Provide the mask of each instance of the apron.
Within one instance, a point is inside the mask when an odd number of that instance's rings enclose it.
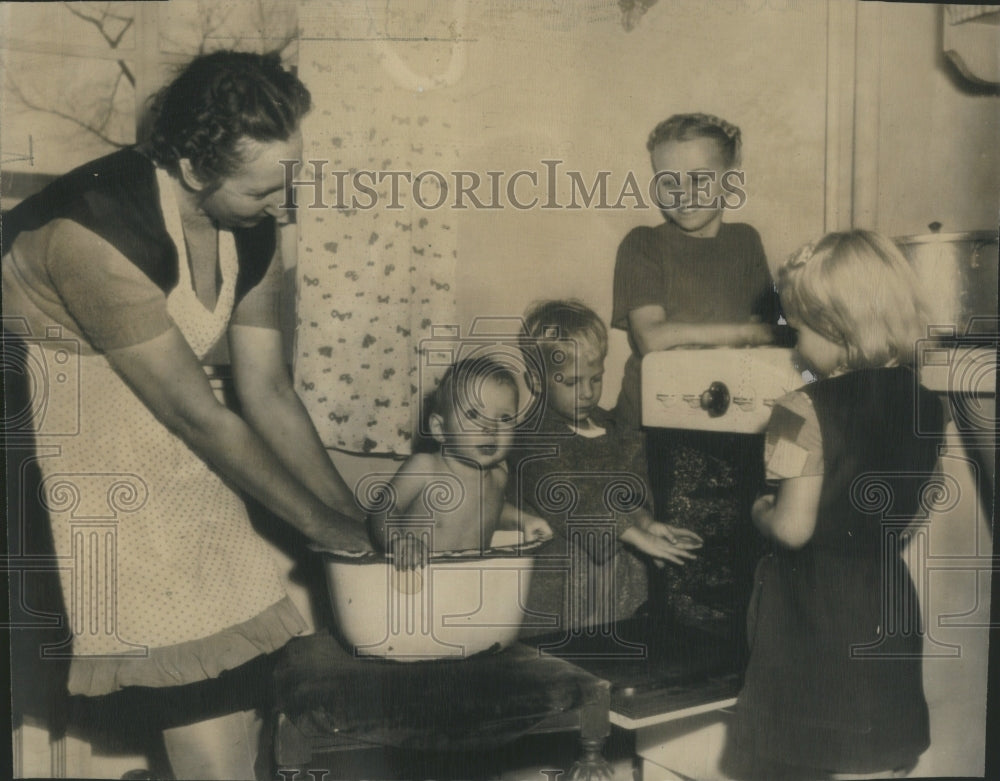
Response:
[[[252,528],[242,499],[177,437],[166,429],[120,378],[101,354],[79,356],[78,394],[52,394],[36,407],[35,431],[42,477],[41,498],[49,513],[72,638],[64,649],[45,649],[48,656],[71,653],[69,692],[96,695],[130,684],[161,686],[199,681],[279,646],[306,626],[287,600],[271,550]],[[168,231],[178,250],[179,282],[167,299],[168,312],[200,360],[226,330],[234,303],[238,262],[232,233],[220,230],[219,263],[223,282],[213,312],[204,308],[193,288],[180,217],[168,175],[157,170],[161,206]],[[37,359],[55,367],[54,351],[33,346]],[[251,634],[249,644],[232,634]],[[44,398],[37,384],[32,397]]]

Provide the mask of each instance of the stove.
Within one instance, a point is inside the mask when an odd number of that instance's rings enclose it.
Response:
[[[611,684],[611,711],[636,721],[734,698],[740,689],[745,661],[737,640],[714,635],[700,628],[676,623],[664,619],[643,616],[616,623],[610,630],[541,636],[522,641],[549,655],[564,659]]]

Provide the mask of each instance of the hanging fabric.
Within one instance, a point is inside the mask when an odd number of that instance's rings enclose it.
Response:
[[[296,387],[326,446],[353,452],[409,454],[422,394],[431,389],[421,382],[422,341],[430,338],[432,326],[454,324],[457,239],[449,177],[456,168],[462,140],[453,85],[465,68],[464,44],[447,39],[455,27],[437,30],[430,44],[412,45],[390,30],[391,15],[378,4],[349,4],[329,9],[322,20],[337,37],[317,36],[302,39],[300,53],[301,78],[310,86],[315,107],[304,123],[305,161],[323,161],[321,203],[311,187],[297,188],[300,241],[298,267],[298,318],[294,368]],[[295,179],[312,181],[318,163],[305,162]],[[447,17],[432,15],[415,23],[434,26]],[[456,18],[449,7],[448,23]]]

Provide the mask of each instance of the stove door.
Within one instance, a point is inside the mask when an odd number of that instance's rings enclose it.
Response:
[[[766,427],[774,401],[787,393],[804,385],[807,381],[794,363],[792,349],[772,347],[744,348],[678,349],[647,354],[642,362],[642,413],[644,426],[742,433],[761,433]]]

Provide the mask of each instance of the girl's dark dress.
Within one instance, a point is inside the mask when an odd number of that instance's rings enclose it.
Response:
[[[784,477],[811,472],[787,472],[787,466],[808,461],[802,432],[817,423],[822,453],[813,455],[823,479],[815,533],[807,544],[798,550],[781,549],[760,562],[748,622],[750,657],[732,734],[738,758],[842,772],[865,773],[907,766],[929,745],[928,711],[922,688],[922,633],[917,592],[900,554],[927,514],[928,482],[935,472],[940,435],[917,436],[917,415],[923,430],[941,432],[942,408],[938,398],[920,386],[910,368],[857,371],[813,384],[789,396],[807,396],[776,406],[768,431],[769,470],[783,447]],[[811,401],[815,419],[795,414]]]

